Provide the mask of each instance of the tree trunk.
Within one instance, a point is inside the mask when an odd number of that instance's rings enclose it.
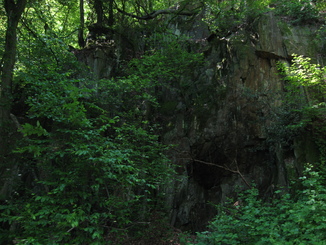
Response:
[[[94,0],[94,6],[97,17],[97,23],[100,27],[101,25],[102,27],[104,18],[103,9],[103,4],[102,0]]]
[[[80,21],[78,33],[78,43],[80,48],[84,48],[85,47],[84,30],[84,0],[80,0],[79,3],[80,17]]]
[[[113,26],[114,22],[113,10],[114,6],[113,7],[114,0],[109,0],[109,15],[108,24],[110,27]]]
[[[5,48],[2,59],[1,77],[0,96],[0,174],[2,175],[5,169],[12,167],[9,160],[13,142],[10,136],[11,136],[13,125],[10,115],[11,108],[13,95],[12,94],[12,85],[13,73],[15,62],[17,47],[17,27],[28,0],[17,0],[17,4],[14,0],[3,0],[7,18],[7,23],[5,41]]]

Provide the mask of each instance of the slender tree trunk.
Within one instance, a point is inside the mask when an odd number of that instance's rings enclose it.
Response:
[[[114,6],[113,7],[114,0],[109,0],[109,15],[108,24],[109,26],[113,26],[114,22],[113,10]]]
[[[80,17],[80,21],[78,33],[78,43],[80,48],[84,48],[85,47],[84,30],[84,0],[80,0],[79,3]]]
[[[102,27],[104,18],[103,9],[103,0],[94,0],[94,6],[97,17],[97,23],[100,27],[101,25]]]
[[[17,48],[17,27],[20,20],[22,14],[26,6],[27,0],[17,0],[15,3],[15,0],[4,0],[3,2],[7,17],[7,23],[5,41],[5,48],[2,59],[1,79],[0,96],[0,157],[3,159],[0,159],[0,163],[2,165],[4,157],[10,153],[10,130],[12,123],[10,118],[10,114],[12,101],[12,83],[13,73]]]

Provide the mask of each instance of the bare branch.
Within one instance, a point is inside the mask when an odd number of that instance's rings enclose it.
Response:
[[[201,163],[207,165],[213,166],[216,167],[221,168],[232,173],[238,174],[244,182],[249,188],[251,188],[250,184],[247,181],[243,175],[240,171],[236,160],[233,161],[237,164],[236,165],[237,170],[230,169],[229,167],[224,166],[213,163],[200,160],[196,159],[189,158],[185,158],[185,159],[194,161],[195,162]]]
[[[242,174],[239,169],[236,159],[235,160],[236,165],[237,169],[236,173],[237,171],[237,173],[249,188],[251,188],[251,186],[250,185]]]

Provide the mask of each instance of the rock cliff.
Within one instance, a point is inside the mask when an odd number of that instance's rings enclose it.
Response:
[[[216,35],[211,36],[207,41],[205,55],[208,65],[198,71],[199,75],[194,82],[197,86],[197,97],[204,97],[200,102],[191,106],[183,101],[176,101],[174,111],[175,115],[168,127],[164,136],[165,142],[178,145],[177,154],[172,154],[178,165],[180,174],[174,183],[174,188],[169,189],[171,194],[169,205],[171,209],[172,224],[187,230],[203,230],[208,219],[214,217],[215,209],[211,204],[224,203],[232,205],[228,198],[236,199],[236,190],[244,189],[255,183],[260,190],[261,195],[267,198],[273,191],[276,186],[287,187],[289,179],[298,177],[302,170],[302,163],[316,161],[318,153],[308,134],[298,137],[289,144],[270,140],[269,130],[279,130],[273,126],[277,110],[282,103],[282,95],[284,91],[284,84],[277,70],[277,62],[289,63],[293,53],[310,57],[316,62],[323,63],[322,51],[324,46],[316,40],[317,26],[294,26],[270,13],[266,13],[245,28],[240,28],[226,37],[220,38]],[[203,40],[196,31],[187,29],[186,33],[196,39]]]
[[[229,206],[233,204],[228,198],[236,199],[236,190],[249,188],[253,182],[257,185],[263,198],[270,196],[276,186],[288,186],[289,177],[297,177],[302,172],[302,164],[307,161],[312,162],[316,160],[318,152],[307,134],[294,139],[290,144],[270,140],[269,131],[273,126],[277,108],[282,105],[282,95],[284,91],[284,84],[277,70],[277,62],[289,63],[293,53],[308,56],[322,64],[325,60],[325,43],[316,40],[318,25],[294,26],[269,12],[256,19],[249,25],[237,28],[226,37],[211,36],[205,23],[199,18],[176,20],[172,27],[176,35],[185,34],[189,36],[192,50],[203,52],[206,62],[195,71],[191,83],[193,94],[187,97],[167,92],[162,99],[161,106],[165,109],[160,112],[169,114],[163,119],[163,143],[177,145],[169,154],[173,162],[177,165],[177,174],[171,184],[166,189],[167,196],[166,203],[170,210],[171,224],[184,230],[200,231],[204,229],[207,223],[216,213],[213,204],[224,203]],[[79,58],[93,69],[95,78],[113,77],[121,59],[121,52],[112,52],[112,48],[98,47],[79,53]]]

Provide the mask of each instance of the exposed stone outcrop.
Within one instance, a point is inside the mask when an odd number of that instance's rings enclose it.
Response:
[[[326,58],[321,55],[322,44],[315,41],[317,26],[294,26],[275,16],[271,13],[266,13],[248,27],[237,31],[226,38],[211,37],[204,53],[209,66],[200,68],[200,75],[196,83],[199,87],[197,96],[205,97],[200,104],[190,105],[181,100],[175,101],[178,106],[174,108],[175,117],[168,124],[175,127],[168,127],[164,136],[165,142],[178,145],[178,154],[172,155],[180,167],[179,172],[181,181],[174,181],[175,186],[169,188],[171,195],[170,203],[171,209],[172,224],[184,229],[199,230],[204,229],[206,223],[215,213],[214,208],[208,203],[233,205],[226,197],[236,198],[236,190],[248,188],[247,183],[255,182],[263,196],[268,197],[276,186],[288,186],[289,175],[298,176],[302,170],[302,162],[314,159],[311,155],[318,154],[312,142],[305,144],[305,139],[297,139],[293,150],[279,143],[268,144],[266,128],[272,123],[274,111],[282,104],[281,96],[284,85],[277,71],[277,61],[290,62],[293,53],[308,56],[319,62]],[[205,37],[194,37],[200,40]]]
[[[282,104],[283,83],[277,71],[277,61],[290,62],[293,53],[308,56],[322,64],[326,57],[322,55],[322,41],[316,41],[317,26],[294,26],[270,13],[266,13],[249,25],[240,28],[226,37],[220,39],[217,34],[209,36],[208,27],[201,20],[203,16],[183,22],[177,19],[171,25],[176,35],[185,34],[191,36],[189,41],[192,50],[198,50],[204,53],[207,62],[194,71],[192,84],[194,93],[186,98],[168,90],[162,99],[163,114],[168,113],[163,121],[164,133],[162,137],[164,143],[178,145],[170,154],[172,161],[178,165],[178,174],[165,191],[167,192],[166,204],[170,208],[171,224],[184,230],[200,231],[204,229],[207,223],[216,213],[215,208],[209,203],[232,205],[228,198],[236,198],[236,190],[245,189],[253,182],[257,185],[262,196],[268,197],[276,186],[288,186],[289,175],[298,176],[302,170],[302,162],[315,160],[318,153],[308,135],[296,139],[292,149],[286,147],[280,142],[269,143],[266,129],[272,125],[275,110]],[[95,78],[112,77],[119,64],[120,55],[111,47],[96,47],[79,54],[80,59],[89,65],[94,72]]]

